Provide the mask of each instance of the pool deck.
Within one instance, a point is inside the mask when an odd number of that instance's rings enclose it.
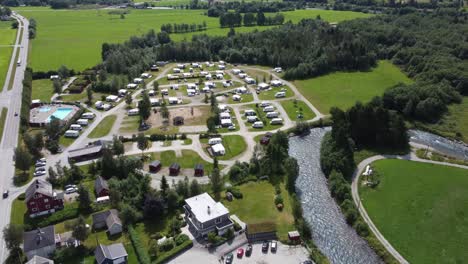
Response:
[[[34,108],[33,107],[30,111],[30,118],[29,122],[31,126],[43,126],[49,123],[50,121],[50,117],[58,110],[62,108],[70,108],[72,109],[67,115],[60,119],[65,122],[72,118],[79,110],[79,107],[75,106],[76,105],[60,104],[47,104],[49,105],[44,105]]]

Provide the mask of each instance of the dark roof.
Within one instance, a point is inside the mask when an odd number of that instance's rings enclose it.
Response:
[[[156,167],[162,164],[161,163],[159,160],[156,160],[152,161],[149,165],[149,166],[153,166]]]
[[[180,169],[180,165],[177,163],[173,163],[170,165],[170,169]]]
[[[26,264],[54,264],[54,261],[37,255],[34,256],[34,257],[29,260]]]
[[[114,209],[112,209],[105,211],[96,213],[92,215],[93,223],[93,225],[105,222],[107,227],[109,227],[116,223],[121,225],[122,224],[120,219],[118,210]]]
[[[34,194],[38,193],[51,197],[53,197],[53,192],[52,185],[48,182],[44,180],[40,179],[35,179],[26,190],[25,195],[25,200],[28,201],[34,196]]]
[[[184,119],[185,118],[181,116],[177,116],[172,119],[174,120],[177,121],[175,120],[179,120],[183,121]]]
[[[119,258],[128,256],[128,255],[122,243],[115,243],[117,244],[113,244],[106,246],[107,245],[98,244],[100,245],[96,248],[95,253],[96,262],[99,264],[103,263],[106,259],[111,260],[117,259]]]
[[[85,147],[77,149],[71,150],[69,152],[69,158],[74,158],[89,155],[96,154],[100,152],[104,146],[103,142],[99,141],[95,141],[93,145],[89,145]]]
[[[195,170],[203,170],[204,168],[203,164],[199,164],[201,163],[195,165]]]
[[[106,180],[100,176],[96,178],[95,183],[95,190],[98,194],[103,190],[109,190],[108,184]]]
[[[23,239],[24,237],[23,245],[25,253],[26,252],[33,250],[40,249],[51,245],[55,245],[55,230],[54,225],[53,225],[42,228],[40,228],[28,232],[24,232]]]

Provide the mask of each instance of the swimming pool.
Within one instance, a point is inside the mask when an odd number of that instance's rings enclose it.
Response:
[[[62,108],[58,108],[50,117],[49,115],[48,121],[50,121],[52,116],[61,120],[65,119],[73,110],[73,108],[68,108],[60,107]]]

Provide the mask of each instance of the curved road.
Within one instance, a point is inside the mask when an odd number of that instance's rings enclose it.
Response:
[[[360,198],[358,189],[359,179],[367,165],[369,165],[374,162],[378,160],[387,159],[401,159],[419,162],[456,167],[464,169],[468,169],[468,166],[461,165],[444,162],[440,162],[418,158],[412,151],[410,154],[404,155],[378,155],[370,157],[366,159],[359,163],[353,175],[352,187],[352,194],[353,200],[365,222],[367,223],[371,230],[377,238],[386,249],[399,263],[404,264],[409,264],[409,262],[390,244],[380,232],[371,219],[362,203]]]

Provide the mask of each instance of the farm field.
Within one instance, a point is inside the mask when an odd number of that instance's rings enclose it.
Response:
[[[273,186],[267,182],[251,182],[237,186],[243,195],[243,199],[234,199],[231,203],[225,199],[221,202],[230,210],[231,215],[235,214],[243,221],[249,224],[257,224],[265,222],[274,222],[276,225],[279,238],[285,240],[287,239],[287,232],[294,229],[294,219],[292,215],[292,211],[290,199],[288,192],[281,186],[281,196],[283,197],[284,209],[280,212],[276,207],[274,201],[275,191]]]
[[[449,106],[447,114],[442,117],[440,121],[435,124],[423,124],[426,126],[437,131],[439,133],[447,137],[456,138],[462,140],[466,143],[468,143],[468,97],[464,97],[462,103],[458,104],[453,104]]]
[[[9,64],[13,48],[5,45],[13,45],[15,41],[16,31],[17,30],[11,29],[11,21],[0,21],[0,91],[2,91],[8,69]]]
[[[159,31],[162,24],[170,22],[187,23],[201,23],[205,21],[208,27],[207,31],[181,34],[172,34],[171,38],[177,41],[185,39],[189,40],[193,34],[226,35],[229,28],[219,28],[219,19],[203,16],[204,10],[133,10],[123,19],[116,15],[109,15],[107,10],[75,10],[65,12],[42,8],[28,7],[26,8],[14,8],[20,13],[28,18],[34,18],[37,22],[38,37],[32,41],[31,67],[36,71],[45,71],[59,68],[62,64],[79,71],[99,63],[102,43],[106,42],[113,43],[126,41],[130,36],[146,34],[151,28]],[[336,21],[342,18],[347,19],[370,16],[366,14],[340,11],[314,10],[300,10],[296,11],[283,12],[285,16],[285,21],[290,20],[295,23],[304,18],[314,18],[319,14],[324,20]],[[252,31],[256,29],[264,30],[272,27],[240,27],[235,29],[237,33]]]
[[[468,209],[468,170],[438,165],[400,160],[382,160],[374,163],[374,167],[378,174],[381,182],[376,189],[365,187],[360,187],[361,198],[369,215],[386,239],[411,263],[461,263],[468,259],[468,252],[465,247],[466,237],[468,230],[468,219],[465,214]]]
[[[366,102],[370,100],[375,96],[382,95],[385,90],[390,87],[399,83],[411,83],[412,81],[397,67],[389,61],[379,61],[378,65],[369,72],[338,72],[315,78],[297,81],[294,82],[297,87],[302,94],[323,113],[328,113],[331,107],[335,106],[344,109],[351,107],[356,101]]]
[[[31,96],[33,100],[38,99],[39,99],[44,102],[49,102],[53,94],[53,82],[49,79],[39,79],[37,80],[33,80],[32,85],[32,96]]]

